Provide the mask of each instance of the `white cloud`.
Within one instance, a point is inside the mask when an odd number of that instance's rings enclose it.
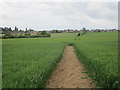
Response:
[[[34,0],[34,2],[119,2],[119,0]],[[33,2],[33,0],[1,0],[0,2]]]
[[[79,29],[83,27],[90,28],[117,28],[118,16],[117,4],[117,2],[105,2],[101,3],[95,2],[2,2],[0,8],[1,13],[0,14],[0,25],[3,26],[10,26],[12,27],[17,26],[21,28],[27,28],[25,27],[33,28],[37,30],[44,29],[64,29],[68,28]]]

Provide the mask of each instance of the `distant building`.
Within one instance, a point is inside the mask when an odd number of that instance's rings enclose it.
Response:
[[[39,32],[37,31],[27,31],[24,33],[31,34],[37,34]]]

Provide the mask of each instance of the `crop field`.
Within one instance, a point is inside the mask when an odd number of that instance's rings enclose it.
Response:
[[[52,71],[56,68],[57,64],[60,60],[64,49],[67,44],[73,44],[74,48],[75,48],[75,52],[79,59],[84,65],[88,72],[87,72],[92,78],[95,82],[98,88],[99,87],[106,88],[110,88],[119,87],[118,74],[118,33],[116,32],[93,32],[89,33],[88,32],[86,36],[80,36],[80,41],[77,37],[77,40],[74,40],[75,38],[76,33],[64,33],[52,34],[51,37],[33,38],[12,39],[6,39],[2,40],[2,57],[3,71],[2,75],[3,81],[3,88],[42,88],[44,87],[46,82],[51,74]]]
[[[94,33],[92,34],[91,34],[87,36],[86,37],[81,39],[81,42],[75,42],[76,53],[78,56],[81,62],[83,62],[86,68],[87,68],[90,75],[95,80],[97,85],[100,87],[109,88],[113,88],[114,86],[114,88],[118,87],[118,40],[117,40],[118,38],[117,33],[104,33],[96,34],[98,33]]]
[[[53,39],[44,38],[41,38],[37,39],[11,39],[3,40],[3,89],[4,87],[9,88],[18,88],[22,87],[27,88],[43,87],[45,82],[47,79],[51,71],[55,66],[58,61],[60,60],[62,52],[64,48],[64,43],[61,43],[57,41],[51,40]]]

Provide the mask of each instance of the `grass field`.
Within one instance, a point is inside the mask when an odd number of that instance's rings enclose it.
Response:
[[[114,88],[118,87],[119,83],[118,85],[118,38],[117,33],[99,33],[101,34],[96,33],[92,33],[88,35],[84,38],[85,37],[81,38],[81,42],[74,42],[75,44],[76,52],[78,56],[79,57],[81,62],[83,62],[86,68],[87,68],[90,75],[95,80],[97,85],[100,87],[109,88],[113,88],[114,86]]]
[[[55,67],[57,62],[60,60],[62,52],[64,48],[64,43],[61,43],[48,38],[41,38],[37,39],[33,38],[35,39],[11,39],[3,40],[3,89],[4,87],[9,88],[22,88],[20,87],[28,88],[28,87],[32,88],[39,87],[43,87],[45,82],[49,76],[51,71]]]
[[[97,86],[105,88],[116,87],[118,87],[118,40],[118,36],[116,32],[108,33],[104,33],[100,32],[102,33],[89,33],[85,36],[81,36],[79,40],[74,40],[75,33],[66,33],[52,34],[52,37],[48,38],[40,38],[10,39],[4,39],[2,44],[3,44],[2,52],[3,64],[3,88],[16,88],[14,87],[21,88],[31,88],[44,87],[46,81],[49,77],[53,69],[56,67],[57,63],[60,59],[64,48],[67,42],[68,44],[73,43],[75,50],[77,55],[80,60],[85,66],[88,71],[88,73],[95,81],[97,85]]]

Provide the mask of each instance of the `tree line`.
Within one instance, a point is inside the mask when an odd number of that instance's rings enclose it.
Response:
[[[2,30],[1,34],[5,34],[0,38],[6,39],[7,38],[30,38],[43,37],[50,37],[51,36],[49,32],[48,34],[48,32],[44,30],[45,31],[39,31],[37,32],[32,29],[27,29],[26,27],[25,31],[17,28],[16,26],[12,31],[11,27],[3,27],[5,28],[0,28],[1,32]],[[35,33],[35,34],[32,33],[36,32]]]

